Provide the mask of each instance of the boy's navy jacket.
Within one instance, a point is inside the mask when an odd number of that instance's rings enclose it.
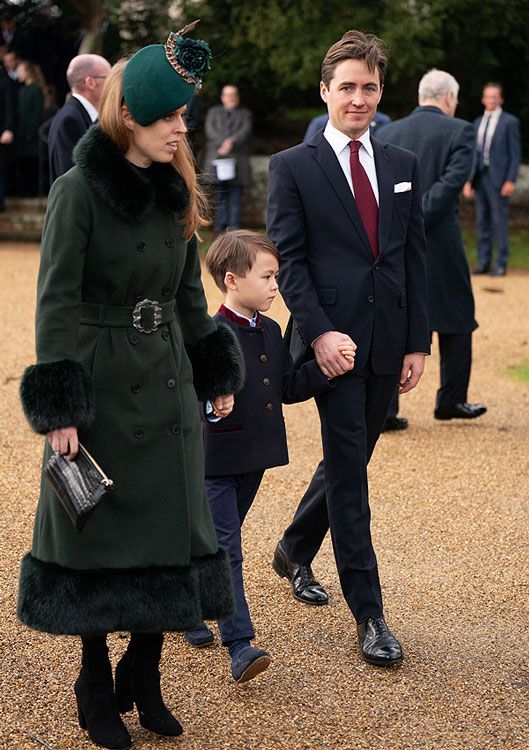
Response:
[[[246,372],[245,386],[235,397],[235,405],[231,415],[216,422],[207,422],[202,412],[204,430],[205,476],[232,475],[256,471],[287,464],[289,460],[282,407],[282,403],[302,402],[333,387],[314,360],[309,361],[295,370],[291,356],[283,341],[279,325],[270,318],[260,315],[257,327],[240,325],[219,312],[214,317],[215,323],[227,325],[238,337],[244,357]]]

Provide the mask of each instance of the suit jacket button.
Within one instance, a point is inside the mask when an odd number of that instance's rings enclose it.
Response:
[[[164,286],[161,291],[162,295],[165,296],[169,296],[171,293],[171,287],[169,286]]]
[[[129,342],[133,345],[135,345],[139,343],[140,339],[138,335],[139,334],[132,333],[129,337]]]
[[[169,378],[166,382],[166,386],[170,389],[174,389],[175,388],[177,383],[175,378]]]
[[[137,249],[138,251],[143,252],[146,250],[146,243],[142,241],[141,241],[137,243]]]
[[[181,426],[178,424],[173,424],[171,427],[171,431],[173,435],[179,435],[181,432]]]
[[[261,354],[259,358],[262,363],[263,361],[263,363],[267,361],[267,357],[266,354]]]
[[[165,329],[164,329],[161,334],[163,339],[165,340],[169,340],[170,336],[169,330]]]
[[[373,303],[375,301],[375,297],[371,295],[367,297],[368,301],[368,302]]]
[[[263,382],[264,385],[267,386],[270,384],[270,379],[268,377],[264,377],[262,382]]]
[[[141,384],[137,383],[133,383],[131,386],[131,389],[132,393],[136,394],[139,393],[142,387]]]
[[[173,237],[167,237],[165,241],[166,246],[170,248],[173,248],[175,244],[175,241]]]
[[[134,429],[133,434],[135,438],[143,438],[145,433],[143,428],[139,427],[138,427]]]
[[[267,411],[272,411],[273,407],[273,404],[269,402],[270,403],[267,403],[265,408],[266,408]]]

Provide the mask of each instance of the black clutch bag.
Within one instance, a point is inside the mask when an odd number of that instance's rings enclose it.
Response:
[[[85,448],[79,443],[79,449],[75,458],[71,461],[59,453],[54,453],[46,464],[45,472],[58,497],[77,531],[81,532],[88,519],[96,509],[101,501],[113,486],[113,482],[106,475]]]

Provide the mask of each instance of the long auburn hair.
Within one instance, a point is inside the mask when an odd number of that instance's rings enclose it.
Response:
[[[99,114],[99,121],[101,129],[113,140],[119,150],[124,153],[129,149],[131,134],[124,124],[122,113],[123,98],[122,83],[123,71],[128,60],[123,58],[115,64],[106,79],[101,98]],[[208,212],[208,203],[206,197],[197,180],[194,158],[185,134],[178,143],[178,148],[172,159],[172,166],[181,176],[189,192],[189,204],[183,216],[182,222],[186,238],[190,239],[200,226],[207,226],[209,222],[206,217]]]

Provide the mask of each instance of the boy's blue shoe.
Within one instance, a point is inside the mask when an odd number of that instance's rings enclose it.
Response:
[[[249,645],[245,645],[231,655],[232,664],[231,668],[233,679],[238,683],[243,683],[248,681],[267,669],[272,662],[272,658],[266,651],[255,648]]]
[[[184,636],[189,645],[196,647],[203,647],[208,646],[214,643],[215,637],[212,631],[207,626],[204,622],[190,631],[184,631]]]

